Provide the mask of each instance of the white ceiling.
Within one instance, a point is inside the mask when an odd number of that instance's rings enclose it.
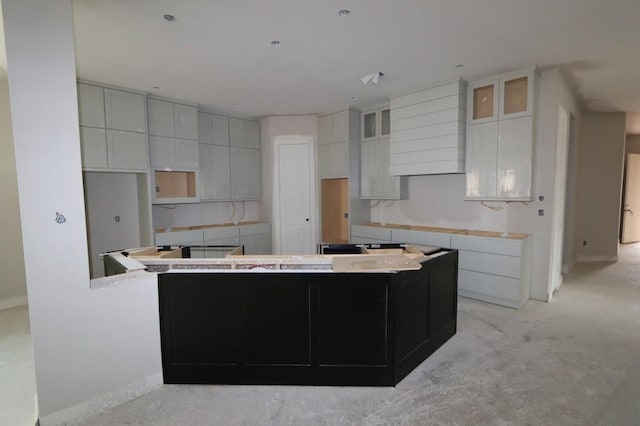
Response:
[[[459,76],[469,80],[533,64],[542,69],[561,66],[589,111],[640,111],[640,0],[625,0],[245,0],[73,0],[78,78],[128,87],[200,104],[215,111],[238,116],[257,117],[276,114],[305,114],[331,111],[350,104],[360,108],[383,102],[390,95]],[[363,86],[358,77],[378,71],[385,73],[378,86]],[[340,18],[336,12],[343,7],[351,10],[351,16]],[[168,24],[162,15],[173,14],[177,21]],[[281,40],[281,47],[269,46],[272,39]]]

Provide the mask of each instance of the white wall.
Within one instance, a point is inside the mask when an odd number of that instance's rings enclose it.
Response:
[[[0,225],[0,284],[0,309],[25,304],[27,291],[25,275],[21,227],[14,147],[9,100],[8,83],[4,71],[0,69],[0,201],[0,216],[1,220]]]
[[[317,128],[318,124],[316,115],[295,115],[293,116],[274,116],[266,117],[261,120],[262,166],[263,200],[263,213],[265,220],[272,223],[272,232],[276,229],[273,223],[275,219],[273,202],[274,194],[274,168],[275,164],[274,147],[274,140],[277,136],[294,135],[310,135],[313,139],[317,157]],[[315,217],[319,219],[318,204],[318,198],[319,190],[316,186]],[[274,251],[277,246],[279,236],[274,234],[272,240]],[[316,224],[316,229],[320,228],[319,224]]]
[[[384,201],[377,204],[372,202],[371,216],[372,222],[380,222],[487,230],[503,232],[519,232],[532,234],[534,239],[532,266],[531,297],[540,300],[549,300],[549,257],[551,244],[552,204],[554,196],[554,187],[557,115],[558,105],[562,105],[579,120],[580,108],[568,85],[558,69],[542,72],[538,81],[536,113],[537,117],[534,140],[534,148],[533,193],[536,199],[528,203],[488,203],[503,209],[495,211],[481,205],[480,202],[464,201],[465,187],[465,178],[463,174],[448,175],[415,176],[409,178],[409,199],[394,202]],[[546,216],[538,216],[538,209],[544,209]],[[538,201],[538,195],[544,195],[544,201]]]
[[[79,138],[72,14],[71,0],[3,0],[10,99],[23,236],[24,255],[40,419],[42,425],[59,424],[91,414],[139,395],[161,382],[157,289],[155,275],[106,288],[90,290]],[[56,211],[66,216],[66,224],[55,223]]]
[[[579,154],[579,190],[578,195],[577,236],[578,242],[587,241],[586,245],[578,244],[577,260],[616,260],[619,238],[623,168],[625,147],[625,122],[626,118],[624,113],[590,113],[583,114]]]
[[[626,153],[640,153],[640,135],[627,135],[626,137],[625,152]]]

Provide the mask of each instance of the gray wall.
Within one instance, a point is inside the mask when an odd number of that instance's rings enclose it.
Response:
[[[578,153],[578,180],[579,184],[577,218],[577,261],[602,260],[617,260],[620,219],[620,209],[625,141],[625,113],[585,113],[582,120]],[[586,241],[586,245],[581,244]]]
[[[25,276],[23,250],[16,171],[15,157],[9,100],[8,85],[6,74],[0,69],[0,201],[0,243],[0,309],[3,305],[3,299],[8,307],[22,302],[20,299],[26,300],[27,293]]]

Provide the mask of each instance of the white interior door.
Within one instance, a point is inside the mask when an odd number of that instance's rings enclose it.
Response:
[[[640,242],[640,154],[627,154],[625,177],[625,187],[622,220],[622,229],[621,242],[624,243]]]
[[[313,152],[310,138],[300,137],[276,140],[277,153],[276,157],[278,202],[279,237],[278,251],[282,254],[315,254],[315,225],[313,203],[315,199],[315,190],[313,176]]]
[[[552,232],[551,236],[552,240],[550,269],[549,286],[549,299],[551,298],[554,291],[559,288],[562,282],[562,264],[563,242],[565,211],[565,196],[567,169],[567,163],[569,136],[569,116],[566,110],[561,106],[559,106],[557,127],[556,150],[556,168],[555,173],[554,196],[552,224]]]

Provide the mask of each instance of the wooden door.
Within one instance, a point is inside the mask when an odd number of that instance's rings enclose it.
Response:
[[[630,243],[640,241],[640,154],[627,154],[625,177],[625,187],[623,205],[621,243]]]
[[[337,179],[323,179],[321,182],[321,198],[322,220],[322,243],[349,243],[349,221],[348,217],[349,207],[349,180],[345,178]]]

